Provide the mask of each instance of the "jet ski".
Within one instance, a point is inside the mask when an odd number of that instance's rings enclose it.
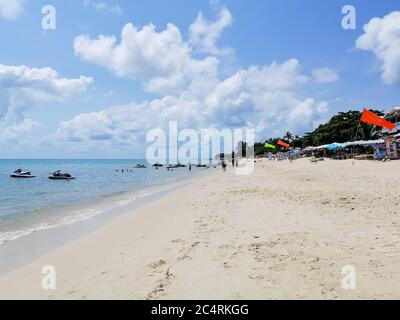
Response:
[[[30,171],[24,171],[21,169],[19,169],[14,172],[14,173],[10,175],[10,177],[15,178],[34,178],[37,176],[32,175]]]
[[[75,178],[76,177],[72,177],[69,173],[63,173],[59,170],[55,172],[54,171],[53,175],[49,176],[49,179],[54,180],[74,180]]]

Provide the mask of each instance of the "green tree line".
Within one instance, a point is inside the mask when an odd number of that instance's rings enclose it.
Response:
[[[338,143],[342,143],[355,140],[357,131],[358,131],[357,140],[371,140],[379,138],[380,134],[380,128],[364,123],[360,123],[361,115],[362,115],[360,111],[351,111],[345,112],[340,112],[331,118],[327,123],[319,125],[314,131],[306,133],[301,137],[288,132],[283,137],[277,138],[268,138],[263,142],[255,143],[254,148],[254,156],[262,155],[268,152],[273,152],[282,151],[285,149],[278,146],[276,150],[266,150],[265,143],[276,145],[278,140],[281,139],[289,143],[293,147],[305,148],[311,146],[317,146],[336,142]],[[381,116],[385,115],[382,111],[374,110],[371,111]]]

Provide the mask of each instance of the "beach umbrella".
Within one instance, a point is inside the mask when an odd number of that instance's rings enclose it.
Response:
[[[336,150],[340,148],[341,148],[341,144],[337,143],[333,143],[331,144],[326,146],[325,149],[330,150]]]

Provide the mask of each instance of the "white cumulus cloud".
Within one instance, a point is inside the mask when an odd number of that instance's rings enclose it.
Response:
[[[32,119],[26,119],[24,114],[26,110],[40,103],[57,102],[62,102],[68,99],[85,92],[93,82],[92,78],[82,76],[75,79],[64,78],[60,77],[56,71],[50,68],[33,68],[25,66],[14,66],[0,65],[0,129],[4,134],[3,136],[15,138],[18,132],[25,132],[37,126]]]
[[[303,87],[320,82],[330,82],[339,80],[339,75],[333,70],[326,68],[315,69],[311,75],[304,74],[299,60],[294,59],[262,65],[255,65],[233,71],[229,76],[221,76],[219,69],[220,60],[227,58],[217,44],[223,30],[232,23],[232,16],[228,9],[222,8],[217,4],[219,16],[216,22],[210,22],[200,13],[195,22],[191,25],[188,40],[183,39],[180,29],[170,22],[164,30],[158,30],[151,24],[139,28],[130,23],[123,27],[120,39],[112,35],[101,35],[93,38],[88,35],[80,35],[74,39],[75,54],[82,59],[100,66],[119,77],[141,81],[147,91],[160,93],[160,97],[149,101],[138,101],[119,106],[110,107],[98,112],[80,114],[67,121],[60,121],[57,132],[50,138],[56,141],[61,140],[72,145],[77,141],[82,148],[94,149],[128,147],[142,147],[147,131],[156,128],[167,128],[169,121],[177,121],[180,128],[191,128],[195,129],[216,128],[220,129],[242,127],[255,128],[258,139],[281,135],[289,130],[299,134],[312,129],[325,119],[329,106],[326,101],[319,101],[310,95],[304,95]],[[198,58],[194,55],[201,52],[206,54],[204,58]]]
[[[22,137],[24,137],[28,136],[31,131],[32,130],[40,126],[40,123],[36,122],[31,119],[23,119],[23,120],[17,123],[13,123],[7,126],[1,123],[1,120],[0,123],[0,140],[2,141],[6,141],[15,143],[19,141]]]
[[[0,0],[0,18],[2,18],[8,20],[13,20],[19,17],[22,12],[23,12],[25,3],[25,0]]]
[[[159,99],[141,103],[133,103],[123,106],[109,108],[99,112],[78,115],[71,120],[60,123],[56,137],[72,142],[76,141],[114,145],[125,144],[129,145],[143,140],[147,131],[157,127],[166,128],[169,121],[177,121],[180,128],[226,128],[245,127],[256,128],[259,138],[264,138],[268,135],[278,135],[288,130],[300,131],[314,126],[326,113],[328,106],[327,102],[316,100],[310,97],[301,97],[295,91],[308,81],[308,77],[302,74],[300,64],[295,58],[281,63],[276,62],[262,67],[253,66],[247,69],[240,70],[230,77],[220,80],[203,90],[201,94],[189,87],[179,95],[169,95]]]
[[[145,89],[152,92],[170,93],[180,91],[198,78],[204,78],[215,77],[219,61],[213,57],[208,57],[204,59],[194,59],[191,55],[190,47],[183,41],[179,28],[172,24],[168,24],[165,30],[157,32],[155,26],[151,24],[139,29],[129,22],[123,27],[120,41],[114,36],[108,36],[102,35],[95,39],[91,39],[88,35],[82,35],[74,38],[74,49],[77,56],[85,60],[101,66],[121,77],[145,81]]]
[[[329,68],[317,68],[319,69],[314,69],[312,72],[312,77],[313,75],[315,81],[319,83],[329,83],[336,82],[340,80],[340,76],[339,75],[336,71]]]
[[[93,0],[84,0],[83,2],[84,6],[88,7],[92,7],[97,10],[100,11],[106,11],[117,14],[122,14],[123,11],[119,4],[109,4],[103,1]]]
[[[215,55],[222,55],[230,53],[232,50],[229,48],[218,48],[216,43],[221,36],[224,29],[232,25],[233,19],[231,12],[227,8],[223,7],[219,9],[219,15],[217,21],[210,21],[204,17],[204,15],[200,12],[197,17],[196,21],[191,25],[189,29],[190,35],[189,43],[196,51],[208,54]]]
[[[395,11],[382,18],[374,18],[367,23],[364,27],[364,34],[359,37],[356,42],[356,47],[360,49],[372,52],[381,62],[382,74],[382,78],[385,83],[391,85],[396,84],[400,82],[400,11]]]

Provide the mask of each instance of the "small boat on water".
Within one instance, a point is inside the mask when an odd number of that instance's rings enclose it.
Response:
[[[137,169],[146,169],[147,167],[145,165],[141,164],[138,164],[134,167]]]
[[[170,165],[166,168],[168,169],[172,169],[185,168],[186,166],[187,165],[183,165],[179,163],[175,165]]]
[[[19,169],[14,172],[14,173],[10,175],[10,177],[15,178],[23,178],[27,179],[31,178],[35,178],[37,176],[32,175],[30,171],[24,171],[21,169]]]
[[[53,175],[49,176],[49,179],[52,180],[74,180],[75,178],[76,177],[72,177],[69,173],[62,173],[61,170],[59,170],[55,172],[54,171]]]
[[[163,165],[161,164],[157,163],[152,166],[156,168],[163,167]]]
[[[199,164],[195,166],[197,167],[195,168],[208,168],[208,166],[207,165]]]

